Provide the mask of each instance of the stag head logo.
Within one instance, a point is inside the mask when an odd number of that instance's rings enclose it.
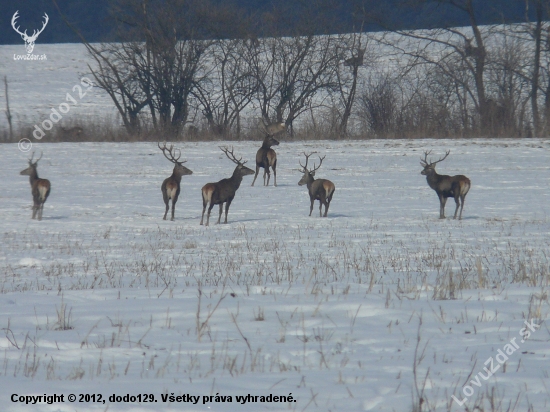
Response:
[[[25,42],[25,47],[28,54],[32,54],[35,44],[35,42],[39,35],[44,29],[48,23],[49,19],[48,15],[44,12],[44,20],[42,28],[39,30],[33,30],[33,34],[31,36],[27,35],[27,29],[23,32],[19,31],[19,26],[16,26],[16,20],[19,18],[18,11],[16,11],[13,16],[11,22],[13,28],[17,33],[21,35],[22,38]]]

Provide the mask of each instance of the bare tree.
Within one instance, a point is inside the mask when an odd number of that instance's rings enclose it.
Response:
[[[258,84],[256,99],[262,117],[267,122],[283,122],[292,129],[293,122],[303,113],[319,106],[319,100],[314,99],[323,91],[332,91],[336,89],[335,70],[339,62],[338,45],[337,36],[310,36],[282,37],[263,39],[257,42],[257,47],[249,53],[248,57]]]
[[[468,29],[448,27],[430,30],[396,30],[396,32],[404,37],[400,44],[395,45],[395,38],[391,35],[383,39],[383,43],[397,48],[405,55],[409,57],[410,68],[420,64],[432,65],[437,67],[440,71],[453,80],[461,95],[463,91],[474,107],[477,117],[476,127],[483,133],[491,133],[492,117],[493,113],[489,108],[486,86],[486,69],[487,55],[486,40],[490,33],[481,29],[479,25],[473,0],[417,0],[416,4],[433,3],[445,5],[468,18],[470,24]]]
[[[12,117],[10,109],[9,100],[8,85],[7,76],[4,76],[5,95],[6,103],[6,115],[9,127],[9,141],[12,141],[13,137]]]
[[[248,61],[245,57],[252,41],[248,39],[235,39],[217,42],[210,50],[209,57],[212,64],[206,80],[198,85],[194,90],[193,94],[200,104],[203,113],[212,131],[222,136],[226,136],[233,127],[238,136],[241,132],[241,113],[250,103],[256,91],[256,82],[252,74]]]
[[[336,106],[338,109],[340,120],[338,126],[337,133],[343,136],[347,135],[349,121],[355,102],[360,68],[366,65],[367,61],[365,55],[369,45],[369,41],[367,37],[362,34],[353,33],[348,35],[342,35],[340,49],[342,63],[338,66],[335,72],[337,85],[337,102]]]
[[[108,93],[122,118],[124,125],[129,133],[139,133],[140,127],[139,116],[146,107],[154,128],[170,136],[177,136],[187,121],[190,111],[189,97],[194,89],[203,79],[205,54],[214,41],[205,39],[204,27],[209,28],[213,26],[208,17],[211,10],[199,1],[191,0],[171,0],[167,1],[147,0],[119,0],[113,6],[112,13],[118,23],[117,30],[122,42],[97,45],[91,44],[80,36],[96,64],[89,67],[99,87]]]

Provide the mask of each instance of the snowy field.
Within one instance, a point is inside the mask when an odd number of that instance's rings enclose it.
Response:
[[[41,222],[31,220],[31,198],[28,178],[19,175],[29,156],[12,144],[0,144],[0,298],[1,316],[0,409],[5,411],[411,411],[415,410],[458,411],[545,411],[550,409],[550,331],[546,323],[550,274],[550,141],[541,139],[479,140],[442,140],[285,143],[278,146],[278,187],[262,187],[261,175],[251,188],[252,176],[246,176],[229,211],[229,225],[199,226],[202,205],[199,189],[206,183],[229,177],[234,167],[214,143],[180,143],[193,175],[184,177],[174,222],[161,220],[165,209],[159,187],[172,169],[154,143],[124,144],[34,144],[34,149],[44,154],[37,171],[53,185]],[[440,173],[468,175],[472,182],[461,221],[439,219],[439,201],[420,173],[419,157],[430,148],[435,159],[450,148],[449,158],[437,166]],[[319,218],[317,204],[310,218],[307,190],[296,184],[302,175],[296,170],[303,151],[315,151],[327,156],[316,176],[330,179],[337,185],[328,218]],[[15,401],[30,395],[64,395],[64,403],[27,405],[10,401],[15,393]],[[253,162],[258,142],[235,143],[235,154]],[[109,397],[129,395],[142,398],[134,403],[114,403]],[[452,198],[447,205],[447,217],[455,212]],[[197,397],[197,404],[185,403],[187,394]],[[277,403],[267,395],[288,397]],[[69,393],[77,395],[76,403],[68,402]]]
[[[116,113],[113,103],[106,94],[97,89],[93,89],[84,95],[79,94],[78,89],[72,89],[80,83],[80,79],[84,76],[91,77],[87,64],[91,63],[84,46],[80,44],[37,44],[33,53],[39,55],[46,54],[47,60],[37,61],[14,60],[14,55],[26,54],[22,40],[20,45],[0,45],[0,75],[2,79],[6,76],[8,81],[10,106],[13,118],[14,126],[26,126],[33,123],[40,123],[50,115],[52,107],[58,109],[59,105],[65,102],[71,102],[66,99],[68,93],[76,100],[77,104],[71,104],[70,112],[64,115],[60,125],[67,124],[68,119],[77,122],[81,119],[93,121],[97,119],[114,118]],[[2,110],[5,106],[4,87],[3,84],[0,91],[0,96],[2,100]],[[8,127],[3,113],[0,127]]]

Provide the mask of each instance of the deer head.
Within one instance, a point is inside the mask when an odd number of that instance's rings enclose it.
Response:
[[[34,48],[36,39],[46,26],[49,20],[48,14],[44,13],[44,20],[42,28],[39,30],[34,30],[32,35],[30,36],[27,35],[27,31],[21,32],[18,25],[16,28],[16,20],[19,18],[18,11],[16,11],[13,16],[11,22],[13,28],[17,33],[21,35],[22,38],[25,42],[25,47],[28,54],[32,53]]]
[[[427,158],[428,156],[431,152],[431,150],[429,151],[425,151],[423,160],[421,157],[421,161],[420,163],[423,168],[424,168],[421,172],[422,175],[426,175],[427,176],[431,175],[436,172],[435,171],[435,165],[440,162],[446,159],[446,157],[450,154],[450,150],[446,152],[445,156],[434,162],[430,162]]]
[[[37,165],[43,154],[43,152],[42,151],[40,157],[33,162],[34,154],[36,152],[33,152],[31,157],[28,161],[29,167],[25,169],[20,172],[20,175],[27,175],[31,176],[36,173]]]
[[[306,157],[306,161],[305,165],[303,165],[299,162],[302,169],[299,170],[303,173],[301,180],[297,183],[301,186],[308,183],[309,182],[314,180],[315,172],[317,170],[321,167],[322,163],[322,162],[326,156],[321,157],[319,156],[320,163],[317,167],[314,162],[314,164],[313,169],[308,169],[307,167],[309,158],[311,155],[316,153],[317,152],[313,152],[309,154],[309,155],[304,152],[304,156]]]
[[[286,126],[284,122],[266,123],[264,119],[262,119],[262,122],[265,129],[265,133],[269,136],[273,136],[278,134],[284,131],[286,131]]]
[[[251,169],[243,165],[248,162],[246,161],[242,162],[242,157],[238,159],[235,156],[233,152],[233,148],[232,147],[230,151],[228,147],[220,147],[221,150],[225,153],[228,158],[229,159],[237,165],[235,169],[234,173],[238,173],[240,176],[244,176],[254,174],[255,172]]]
[[[178,149],[174,149],[173,145],[167,148],[166,146],[166,142],[164,142],[162,148],[159,141],[158,146],[161,150],[166,158],[171,162],[174,163],[174,168],[173,173],[179,176],[191,175],[193,172],[182,164],[187,162],[185,161],[179,161],[180,157],[181,157],[181,153]]]

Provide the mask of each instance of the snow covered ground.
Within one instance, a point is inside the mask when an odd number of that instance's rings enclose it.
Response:
[[[37,44],[33,53],[37,55],[46,55],[47,60],[28,61],[24,60],[15,60],[14,55],[26,54],[24,45],[22,41],[20,45],[0,45],[0,75],[3,79],[6,75],[8,82],[10,106],[13,118],[14,126],[27,126],[34,123],[40,123],[50,115],[52,107],[58,109],[59,105],[65,102],[70,103],[70,112],[64,115],[61,124],[67,124],[68,119],[77,123],[82,119],[91,121],[100,118],[104,121],[106,117],[114,118],[116,111],[112,102],[108,96],[97,89],[93,89],[83,95],[74,87],[80,85],[80,79],[86,76],[91,78],[89,69],[87,65],[91,62],[85,48],[82,44]],[[4,90],[3,84],[0,91],[3,109],[5,103]],[[76,105],[66,98],[68,93],[76,100]],[[7,127],[3,113],[2,115],[2,127]]]
[[[228,225],[200,226],[202,185],[230,176],[234,166],[214,143],[179,143],[193,176],[184,176],[174,222],[161,220],[164,212],[160,186],[172,169],[154,143],[118,144],[54,144],[44,141],[33,146],[43,156],[38,171],[53,184],[41,222],[31,220],[29,180],[18,172],[27,167],[27,155],[12,144],[0,144],[0,329],[0,409],[8,411],[283,411],[413,411],[421,402],[423,410],[546,411],[550,406],[550,331],[547,325],[550,272],[550,141],[539,139],[511,140],[443,140],[281,143],[278,152],[278,187],[263,187],[261,175],[251,188],[252,176],[246,176],[230,209]],[[438,219],[439,201],[420,173],[419,156],[431,148],[435,159],[450,148],[452,154],[438,166],[439,173],[468,175],[472,182],[461,221]],[[318,218],[317,203],[310,218],[307,190],[297,185],[302,151],[327,155],[316,177],[330,178],[337,187],[327,219]],[[64,395],[64,403],[26,405],[12,400],[32,395]],[[236,142],[235,153],[253,164],[258,142]],[[110,396],[141,395],[141,402],[115,404]],[[290,397],[281,402],[259,398],[268,395]],[[198,396],[196,404],[185,403],[186,395]],[[447,203],[447,217],[454,213],[454,201]],[[183,396],[177,403],[163,396]],[[68,402],[69,393],[78,396],[75,403]],[[249,394],[258,398],[236,399]]]

